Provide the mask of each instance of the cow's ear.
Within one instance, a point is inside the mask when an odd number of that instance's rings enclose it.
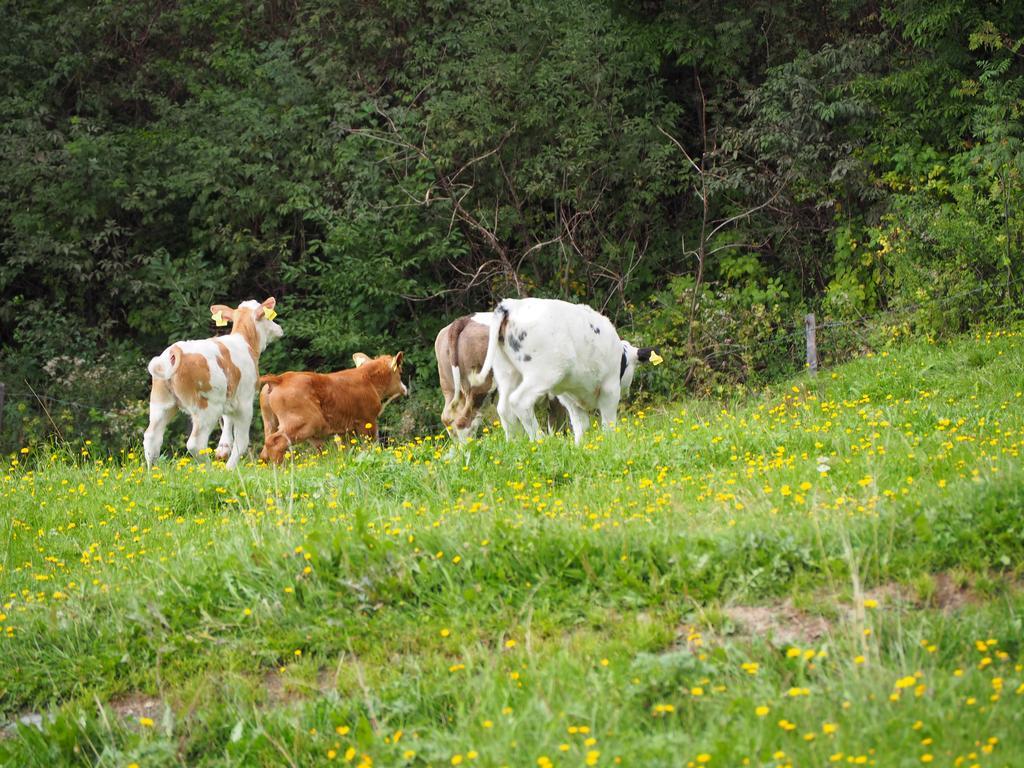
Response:
[[[397,371],[403,363],[404,352],[400,351],[393,357],[392,365],[392,369]]]
[[[370,360],[370,359],[366,354],[359,352],[352,354],[352,358],[357,368],[361,366]]]
[[[638,350],[637,355],[639,361],[645,362],[649,362],[653,365],[657,365],[663,362],[663,358],[657,352],[656,348],[651,347],[649,348],[642,348]]]
[[[227,306],[218,304],[210,306],[211,318],[215,322],[217,326],[225,326],[234,319],[234,310]]]
[[[263,315],[268,321],[273,321],[277,315],[275,310],[276,304],[276,300],[274,297],[270,297],[262,302]]]

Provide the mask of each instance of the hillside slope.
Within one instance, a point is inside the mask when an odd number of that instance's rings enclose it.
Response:
[[[1020,328],[965,338],[944,348],[921,343],[790,382],[740,404],[695,402],[625,414],[614,431],[591,430],[580,449],[564,437],[508,444],[494,428],[460,452],[438,435],[395,447],[307,454],[277,470],[253,464],[236,473],[183,458],[148,474],[137,456],[31,452],[11,458],[0,487],[6,542],[0,564],[0,710],[11,724],[20,716],[43,725],[4,728],[0,764],[27,765],[515,765],[973,765],[1024,765],[1024,598],[1018,585],[1024,546],[1022,349]]]

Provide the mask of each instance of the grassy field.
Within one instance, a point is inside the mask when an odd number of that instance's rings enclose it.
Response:
[[[73,451],[31,451],[11,458],[0,482],[0,731],[0,764],[22,766],[316,765],[551,766],[1024,766],[1024,469],[1024,337],[1018,327],[938,346],[922,342],[784,384],[739,403],[690,402],[627,414],[613,431],[592,430],[579,449],[565,436],[508,444],[495,428],[459,452],[438,435],[404,445],[305,455],[279,469],[250,465],[230,474],[222,466],[176,459],[149,474],[135,453],[109,457],[89,444]]]

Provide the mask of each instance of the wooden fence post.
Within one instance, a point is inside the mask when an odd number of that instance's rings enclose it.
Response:
[[[806,347],[807,367],[812,375],[816,374],[818,367],[818,357],[816,341],[816,325],[815,316],[812,312],[805,316]]]

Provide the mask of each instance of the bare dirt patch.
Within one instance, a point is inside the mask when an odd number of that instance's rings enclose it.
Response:
[[[702,626],[683,625],[678,632],[682,644],[694,650],[702,645],[722,643],[727,639],[744,640],[763,639],[778,645],[812,644],[843,626],[863,620],[863,607],[850,601],[849,597],[838,594],[824,593],[815,596],[814,603],[831,606],[828,613],[837,612],[836,620],[798,609],[790,599],[767,605],[738,605],[724,606],[719,609],[726,622],[710,622]],[[884,608],[903,610],[937,610],[949,615],[969,606],[983,604],[992,597],[977,587],[973,577],[943,572],[930,575],[931,583],[917,588],[907,584],[892,582],[875,586],[863,592],[861,600],[875,602]],[[1024,583],[1013,578],[1000,580],[1002,587],[1014,592],[1024,589]]]
[[[823,617],[798,610],[788,598],[784,603],[765,606],[731,606],[723,608],[723,612],[735,626],[740,636],[765,638],[778,644],[793,644],[813,642],[828,634],[832,628],[831,623]]]
[[[139,725],[141,718],[145,717],[155,721],[162,717],[164,712],[164,703],[161,699],[139,693],[132,693],[111,700],[108,705],[118,718],[130,724]],[[41,712],[25,711],[12,718],[11,722],[0,726],[0,739],[12,738],[16,733],[18,724],[30,726],[42,729],[45,724],[53,720],[54,715]]]
[[[123,720],[138,720],[143,717],[156,720],[164,715],[164,703],[160,698],[149,696],[139,693],[132,693],[110,700],[108,706]]]
[[[954,613],[969,605],[981,605],[989,598],[975,586],[975,577],[965,576],[956,576],[948,572],[941,572],[931,575],[931,584],[923,595],[909,585],[898,583],[888,583],[871,588],[864,593],[864,598],[876,600],[880,605],[903,606],[914,608],[939,610],[946,614]],[[1019,590],[1022,584],[1013,580],[1002,582],[1003,586],[1012,592]]]
[[[46,721],[53,717],[36,712],[27,711],[17,715],[8,723],[0,726],[0,740],[4,740],[15,736],[18,724],[39,728],[41,729]]]
[[[933,580],[936,590],[927,603],[932,607],[938,608],[948,613],[958,610],[967,605],[982,603],[982,598],[972,587],[960,584],[947,573],[939,573],[934,576]]]
[[[323,668],[318,671],[315,681],[311,681],[295,678],[275,670],[264,674],[263,681],[267,704],[273,706],[294,703],[319,696],[336,689],[335,673],[327,668]]]

